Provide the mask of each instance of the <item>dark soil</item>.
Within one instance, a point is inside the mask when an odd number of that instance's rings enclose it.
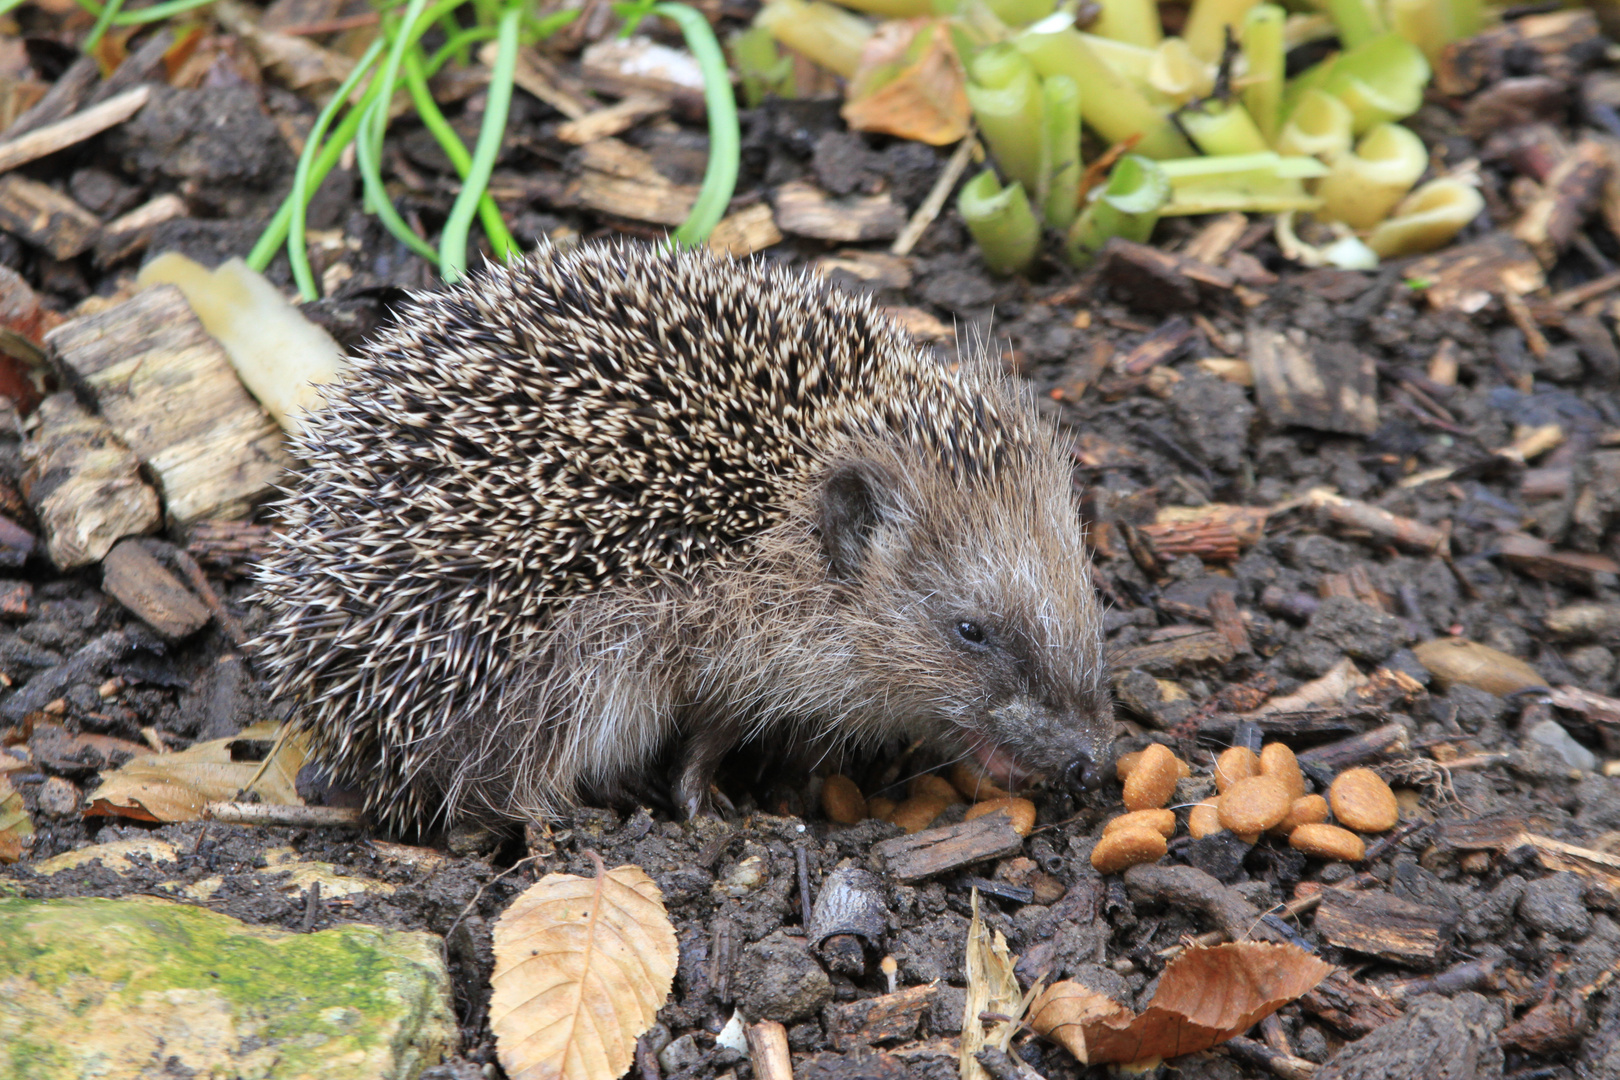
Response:
[[[1205,870],[1210,891],[1269,912],[1325,883],[1398,897],[1446,929],[1429,960],[1347,951],[1323,939],[1310,913],[1267,921],[1346,971],[1361,998],[1294,1002],[1263,1035],[1335,1078],[1617,1077],[1620,1065],[1620,874],[1584,863],[1563,870],[1531,846],[1468,841],[1469,829],[1541,835],[1596,852],[1620,853],[1620,777],[1579,768],[1525,732],[1551,720],[1600,761],[1620,758],[1620,722],[1549,706],[1545,692],[1503,696],[1433,681],[1410,646],[1457,634],[1533,663],[1549,685],[1620,695],[1620,618],[1595,633],[1555,633],[1547,617],[1575,603],[1620,606],[1620,584],[1601,560],[1620,558],[1620,397],[1611,293],[1557,311],[1545,298],[1615,270],[1620,204],[1591,204],[1522,324],[1498,297],[1469,314],[1437,307],[1408,261],[1371,273],[1304,269],[1284,258],[1261,222],[1225,256],[1225,287],[1197,287],[1174,275],[1144,290],[1113,263],[1081,276],[1050,260],[1028,280],[990,277],[952,210],[937,218],[898,273],[834,277],[955,326],[957,342],[989,342],[1074,442],[1075,477],[1091,508],[1110,648],[1117,654],[1208,626],[1211,595],[1228,594],[1246,623],[1249,648],[1226,661],[1178,660],[1119,673],[1121,752],[1165,741],[1203,772],[1220,748],[1260,734],[1234,714],[1322,675],[1345,658],[1415,677],[1424,690],[1322,715],[1280,735],[1299,751],[1395,723],[1413,751],[1378,763],[1416,796],[1401,828],[1360,866],[1309,861],[1285,844],[1176,841],[1166,862]],[[970,885],[1031,976],[1043,969],[1137,1004],[1149,997],[1168,947],[1217,928],[1206,913],[1096,874],[1088,856],[1103,821],[1119,809],[1117,783],[1084,803],[1056,789],[1035,792],[1040,821],[1022,856],[914,886],[884,885],[885,926],[855,974],[833,970],[806,945],[804,893],[899,829],[884,823],[832,826],[815,810],[817,780],[726,781],[735,815],[683,824],[661,808],[586,809],[520,836],[471,832],[416,838],[448,856],[429,864],[402,857],[371,832],[124,823],[41,800],[49,784],[89,793],[106,761],[72,746],[56,753],[34,721],[140,742],[145,728],[175,749],[281,713],[217,627],[169,646],[99,590],[99,569],[62,576],[37,553],[0,580],[0,620],[0,707],[110,630],[124,630],[130,649],[72,672],[42,713],[0,717],[0,737],[30,746],[30,765],[10,772],[40,831],[22,861],[0,872],[27,897],[152,893],[164,882],[223,878],[208,906],[249,922],[307,931],[354,920],[445,934],[463,1032],[462,1054],[435,1075],[467,1077],[496,1060],[486,1015],[490,924],[513,896],[546,872],[594,873],[589,853],[643,867],[660,886],[681,940],[680,974],[639,1076],[749,1077],[749,1059],[714,1042],[734,1008],[783,1021],[805,1077],[956,1076],[953,1057],[833,1048],[830,1007],[885,992],[878,958],[893,955],[900,987],[943,981],[915,1039],[958,1031]],[[308,130],[315,106],[260,72],[237,41],[192,86],[162,89],[133,123],[23,169],[107,219],[164,192],[182,195],[190,215],[157,228],[145,251],[178,250],[209,264],[247,252],[291,182],[292,138]],[[789,102],[746,111],[740,207],[799,177],[837,195],[888,191],[911,212],[923,200],[944,158],[932,149],[846,133],[833,102]],[[1438,170],[1478,157],[1490,211],[1459,244],[1509,229],[1536,178],[1532,149],[1620,133],[1604,70],[1560,70],[1558,107],[1527,122],[1464,133],[1467,100],[1434,95],[1412,124],[1434,148]],[[361,212],[356,176],[340,168],[320,190],[309,225],[343,236],[315,250],[315,273],[336,290],[303,310],[350,346],[376,327],[402,290],[432,287],[431,271]],[[1315,356],[1346,349],[1372,368],[1378,424],[1354,436],[1285,423],[1251,389],[1209,373],[1199,359],[1242,356],[1266,329],[1291,333]],[[494,187],[519,240],[661,235],[660,229],[558,205],[552,196],[578,168],[577,151],[556,139],[557,112],[520,92]],[[1141,532],[1160,507],[1214,503],[1271,508],[1262,537],[1233,560],[1157,554]],[[22,237],[0,231],[0,259],[58,312],[126,289],[142,257],[54,259]],[[399,122],[386,150],[401,213],[434,235],[456,190],[447,163],[413,120]],[[1450,560],[1337,529],[1303,499],[1318,486],[1449,532]],[[120,874],[96,866],[39,877],[30,866],[78,846],[152,834],[172,842],[181,861]],[[389,897],[283,892],[263,852],[281,847],[401,887]],[[682,183],[702,172],[702,128],[663,121],[623,135]],[[53,80],[77,32],[27,12],[32,71]],[[1264,1074],[1220,1049],[1163,1065],[1164,1075],[1212,1079]],[[1191,326],[1171,355],[1138,372],[1120,368],[1171,317]],[[1560,425],[1564,441],[1528,466],[1500,452],[1526,427]],[[1032,1038],[1014,1046],[1046,1077],[1084,1075],[1066,1052]],[[1537,563],[1503,555],[1504,539],[1522,533],[1588,561]],[[856,777],[870,794],[929,763],[885,757]],[[843,247],[792,237],[759,257],[806,264]],[[0,498],[14,496],[22,452],[16,437],[0,440]],[[260,620],[243,582],[215,580],[249,633]],[[1206,221],[1164,221],[1154,246],[1180,250]],[[469,129],[482,101],[476,92],[446,110]],[[1442,349],[1455,357],[1455,380],[1430,365]],[[1449,475],[1410,487],[1402,480],[1438,469]],[[268,276],[290,288],[284,256]]]

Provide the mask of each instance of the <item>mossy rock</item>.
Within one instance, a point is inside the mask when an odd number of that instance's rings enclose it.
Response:
[[[454,1048],[456,1028],[438,937],[355,924],[304,935],[254,926],[196,907],[151,898],[32,900],[0,898],[0,1077],[34,1080],[85,1076],[128,1077],[176,1073],[289,1080],[387,1077],[409,1080]]]

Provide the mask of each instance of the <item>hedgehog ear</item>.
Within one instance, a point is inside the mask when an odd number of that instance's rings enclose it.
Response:
[[[858,575],[878,528],[895,513],[890,490],[881,471],[872,462],[850,461],[838,465],[829,473],[821,486],[818,525],[824,552],[836,578],[853,578]]]

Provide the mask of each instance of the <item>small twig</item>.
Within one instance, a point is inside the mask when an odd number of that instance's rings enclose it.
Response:
[[[746,1037],[754,1074],[757,1080],[792,1080],[792,1064],[785,1026],[778,1022],[766,1020],[747,1026]]]
[[[283,826],[317,828],[340,827],[358,825],[364,822],[363,812],[356,808],[307,806],[221,801],[206,803],[203,811],[205,818],[227,824],[262,826]]]
[[[908,255],[927,228],[938,216],[967,166],[977,144],[974,134],[971,129],[959,144],[927,196],[891,246],[890,253],[902,257]]]
[[[150,86],[141,85],[99,104],[0,145],[0,172],[5,172],[84,141],[130,118],[145,105],[152,91]]]

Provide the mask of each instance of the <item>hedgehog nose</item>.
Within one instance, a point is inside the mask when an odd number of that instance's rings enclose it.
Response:
[[[1065,782],[1070,789],[1076,791],[1093,791],[1101,788],[1105,780],[1103,765],[1097,761],[1088,753],[1080,752],[1065,766],[1063,774]]]

